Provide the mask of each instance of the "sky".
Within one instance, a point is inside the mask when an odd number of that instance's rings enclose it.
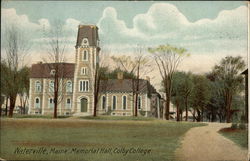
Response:
[[[29,64],[35,63],[40,60],[46,54],[40,45],[44,39],[41,32],[44,27],[49,27],[55,19],[60,19],[65,23],[64,26],[67,31],[69,61],[74,63],[74,47],[76,42],[77,28],[78,24],[93,24],[99,26],[99,31],[101,47],[110,51],[112,55],[131,54],[135,54],[133,51],[136,46],[151,47],[157,46],[163,44],[168,44],[187,49],[191,56],[185,59],[180,65],[179,69],[196,73],[202,73],[210,71],[215,64],[218,64],[221,59],[228,55],[235,56],[241,55],[247,62],[247,37],[248,29],[247,22],[248,16],[247,3],[243,1],[207,1],[203,2],[195,1],[170,1],[166,2],[148,1],[89,1],[2,1],[1,16],[1,40],[4,40],[4,28],[13,22],[18,24],[25,34],[29,38],[32,43],[30,54]],[[4,53],[4,44],[2,43],[1,51]]]

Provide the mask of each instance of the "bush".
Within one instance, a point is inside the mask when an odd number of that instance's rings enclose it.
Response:
[[[246,125],[244,123],[240,123],[239,125],[239,129],[243,129],[242,130],[246,129]]]
[[[237,127],[237,123],[232,123],[231,127],[232,129],[236,129]]]

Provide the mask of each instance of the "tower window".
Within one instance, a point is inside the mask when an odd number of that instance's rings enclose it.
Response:
[[[83,52],[83,61],[87,61],[88,59],[88,52],[89,51],[85,50]]]
[[[37,92],[41,92],[41,82],[39,81],[38,80],[35,84],[35,91]]]
[[[80,80],[79,83],[79,91],[81,92],[85,92],[89,91],[89,81],[87,80]]]
[[[83,75],[87,75],[87,68],[86,67],[82,67],[81,70],[81,74]]]

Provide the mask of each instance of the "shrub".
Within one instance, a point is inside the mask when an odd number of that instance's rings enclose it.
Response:
[[[240,123],[239,125],[239,129],[243,129],[242,130],[246,129],[246,125],[244,123]]]
[[[232,129],[236,129],[237,127],[237,123],[232,123],[231,127]]]

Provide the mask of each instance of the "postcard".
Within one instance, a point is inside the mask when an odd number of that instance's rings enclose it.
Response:
[[[1,123],[0,138],[0,160],[21,160],[122,161],[247,161],[249,154],[248,136],[249,106],[248,74],[249,62],[249,3],[242,1],[85,1],[28,1],[2,0],[1,5],[1,102],[0,119]]]

